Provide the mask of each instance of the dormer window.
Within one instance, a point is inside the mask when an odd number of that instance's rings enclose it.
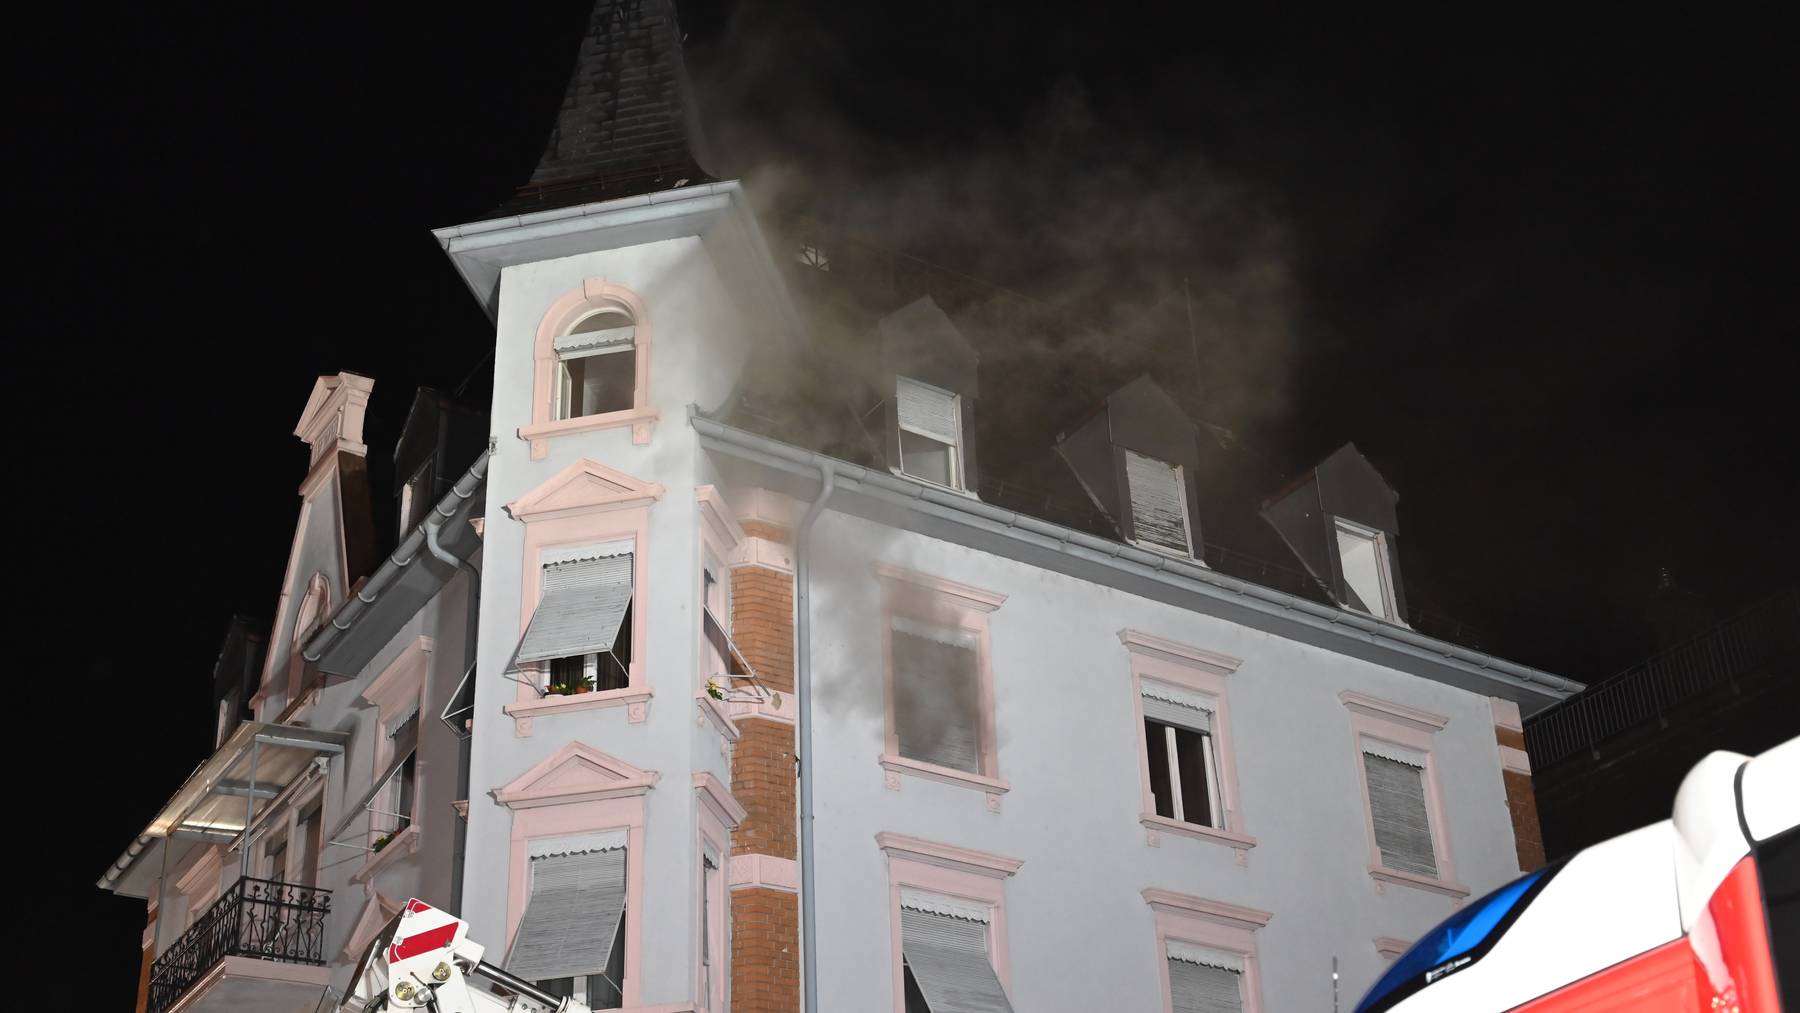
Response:
[[[900,470],[905,475],[948,488],[962,489],[960,399],[956,394],[900,376],[897,380],[896,398],[899,427]]]
[[[1132,541],[1147,547],[1191,557],[1192,547],[1187,512],[1184,477],[1182,467],[1125,449],[1125,466],[1130,505]]]
[[[634,406],[637,379],[635,333],[635,322],[630,313],[620,306],[606,306],[583,317],[553,343],[557,359],[557,387],[555,419],[563,420],[631,410]]]
[[[1398,616],[1385,536],[1379,531],[1340,518],[1335,518],[1335,532],[1341,569],[1347,589],[1354,594],[1356,600],[1345,603],[1381,618],[1395,621]]]

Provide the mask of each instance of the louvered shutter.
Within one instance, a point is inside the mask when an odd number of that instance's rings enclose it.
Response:
[[[1163,683],[1144,679],[1140,681],[1144,718],[1191,729],[1199,732],[1210,733],[1212,729],[1212,707],[1206,697]]]
[[[1220,965],[1221,961],[1201,961],[1175,955],[1172,946],[1168,964],[1173,1013],[1241,1013],[1243,1006],[1241,990],[1241,965],[1235,969]]]
[[[625,897],[626,852],[622,846],[604,850],[544,855],[530,858],[531,892],[505,969],[515,975],[533,981],[600,974],[605,971],[617,932],[621,929]]]
[[[1425,799],[1423,758],[1397,748],[1371,743],[1365,747],[1364,760],[1374,832],[1382,863],[1388,868],[1436,877],[1437,869]],[[1415,763],[1403,758],[1410,755],[1419,761]]]
[[[1135,540],[1187,554],[1191,552],[1186,521],[1185,496],[1179,470],[1168,463],[1125,450],[1127,483],[1130,499],[1133,536]]]
[[[898,419],[902,427],[955,447],[961,442],[957,413],[956,395],[902,377],[897,380]]]
[[[543,595],[519,646],[518,663],[611,651],[632,598],[632,553],[554,563],[544,567]]]
[[[980,773],[980,686],[975,637],[965,631],[945,629],[896,617],[892,627],[890,645],[893,668],[895,724],[900,756],[971,773]]]
[[[902,907],[902,953],[932,1013],[1012,1013],[1012,1007],[987,955],[987,925],[980,921]]]

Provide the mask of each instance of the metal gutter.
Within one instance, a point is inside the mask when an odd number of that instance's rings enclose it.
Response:
[[[434,507],[432,516],[412,529],[397,548],[370,579],[337,609],[323,627],[303,644],[301,653],[304,661],[316,663],[379,597],[424,553],[435,555],[427,541],[436,537],[436,528],[455,514],[457,506],[473,497],[484,481],[491,453],[485,450]]]
[[[728,426],[690,410],[690,422],[706,445],[773,468],[807,477],[830,469],[840,489],[857,492],[931,516],[978,528],[1108,567],[1125,576],[1144,579],[1308,627],[1312,630],[1369,644],[1533,693],[1552,703],[1580,690],[1583,684],[1544,671],[1424,635],[1398,625],[1315,602],[1220,573],[1208,567],[1100,537],[992,505],[963,494],[937,489]]]
[[[821,489],[794,531],[796,635],[795,663],[799,777],[800,855],[802,942],[803,1002],[804,1013],[818,1013],[816,938],[815,845],[814,838],[810,648],[810,531],[835,491],[835,471],[828,463],[820,463]]]

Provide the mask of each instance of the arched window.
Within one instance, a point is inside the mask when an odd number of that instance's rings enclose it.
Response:
[[[556,299],[540,319],[534,345],[532,422],[519,428],[518,436],[531,444],[531,460],[541,460],[548,452],[548,440],[562,435],[629,426],[634,444],[648,444],[658,413],[649,400],[649,365],[652,325],[645,305],[635,292],[617,283],[591,278]]]
[[[628,308],[617,303],[609,301],[576,321],[565,333],[555,339],[554,348],[557,358],[557,391],[554,417],[561,421],[634,409],[637,381],[636,358],[636,322]]]

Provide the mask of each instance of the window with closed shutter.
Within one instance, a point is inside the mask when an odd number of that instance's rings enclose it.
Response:
[[[1180,467],[1125,449],[1126,477],[1130,503],[1132,536],[1134,541],[1185,555],[1191,555],[1191,548],[1183,477]]]
[[[896,615],[890,630],[894,717],[899,755],[907,758],[970,773],[982,774],[980,680],[977,636],[971,631],[938,626]]]
[[[1425,782],[1425,756],[1412,751],[1371,740],[1365,740],[1363,757],[1373,829],[1382,864],[1391,869],[1435,877],[1438,871],[1428,813]]]
[[[959,453],[961,442],[961,425],[958,396],[950,392],[902,377],[896,381],[896,399],[899,434],[901,472],[907,475],[950,488],[961,488]]]
[[[1243,964],[1240,956],[1171,940],[1168,945],[1167,962],[1173,1013],[1240,1013],[1244,1009],[1242,990]]]

